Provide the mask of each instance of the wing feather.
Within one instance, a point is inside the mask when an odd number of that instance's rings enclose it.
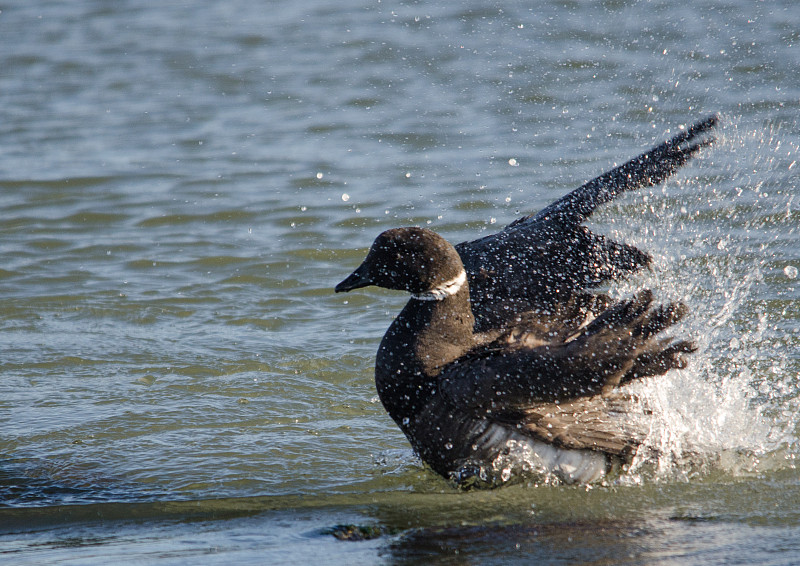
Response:
[[[512,314],[549,307],[556,303],[565,303],[575,294],[630,273],[650,263],[650,256],[634,247],[594,234],[581,224],[598,207],[624,192],[660,183],[674,173],[701,149],[714,141],[709,132],[718,124],[718,116],[711,116],[643,154],[579,187],[536,214],[520,218],[498,233],[475,240],[461,243],[456,246],[468,274],[473,312],[476,318],[476,331],[483,331],[505,324]]]

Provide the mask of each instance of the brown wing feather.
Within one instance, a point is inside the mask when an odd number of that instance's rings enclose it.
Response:
[[[604,397],[587,397],[560,404],[548,403],[532,407],[521,412],[520,430],[534,438],[569,449],[590,449],[621,457],[626,460],[630,459],[646,436],[647,431],[642,418],[645,414],[634,398],[626,394],[618,393]]]

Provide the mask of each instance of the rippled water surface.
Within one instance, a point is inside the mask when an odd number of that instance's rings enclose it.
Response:
[[[327,563],[792,563],[800,561],[800,439],[797,424],[800,365],[800,225],[797,164],[800,139],[800,12],[792,2],[493,2],[441,3],[346,0],[339,2],[16,2],[0,10],[0,427],[0,560],[18,564],[105,564],[124,558],[145,563],[299,563],[324,556]],[[724,117],[718,144],[664,185],[625,197],[594,215],[592,227],[650,251],[656,267],[610,289],[620,297],[646,284],[664,298],[684,300],[693,312],[681,329],[701,346],[690,367],[639,388],[655,410],[649,444],[662,451],[658,462],[635,462],[629,474],[595,488],[526,484],[480,493],[460,493],[420,464],[377,400],[371,374],[378,341],[405,297],[375,289],[334,296],[331,288],[356,266],[377,232],[398,225],[428,225],[456,243],[494,231],[715,111]],[[330,533],[340,523],[372,528],[375,539],[344,543]]]

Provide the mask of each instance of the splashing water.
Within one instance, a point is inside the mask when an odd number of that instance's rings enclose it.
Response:
[[[797,216],[791,209],[796,182],[790,172],[799,150],[780,140],[778,127],[742,132],[734,121],[722,130],[718,144],[689,171],[695,177],[665,185],[660,210],[651,205],[652,218],[642,219],[660,224],[644,230],[644,240],[634,243],[654,254],[653,271],[616,288],[621,297],[642,285],[657,289],[668,300],[682,300],[693,312],[678,333],[691,335],[699,348],[688,368],[632,386],[643,404],[652,411],[649,434],[623,481],[641,481],[651,475],[657,479],[686,478],[715,469],[737,475],[793,466],[798,449],[796,403],[799,395],[797,350],[800,343],[797,324],[798,293],[789,277],[776,278],[775,272],[783,274],[783,256],[791,251]]]
[[[800,248],[796,231],[799,215],[791,209],[797,186],[792,172],[799,148],[780,139],[779,126],[742,131],[736,122],[727,121],[716,144],[678,178],[653,191],[657,194],[626,198],[595,215],[595,230],[607,222],[611,237],[648,251],[653,257],[653,269],[611,286],[609,293],[619,298],[630,297],[637,289],[651,288],[665,301],[683,301],[692,312],[674,334],[693,337],[698,348],[688,368],[627,386],[648,414],[644,423],[649,433],[626,472],[615,477],[621,483],[682,480],[717,471],[736,476],[794,467],[800,448],[797,435],[800,362],[800,288],[795,280],[797,257],[785,257]],[[536,471],[535,457],[510,445],[508,453],[494,462],[492,474],[505,482],[513,470]],[[558,483],[557,478],[543,477],[544,483]],[[648,212],[642,215],[641,200],[648,204]],[[626,228],[617,230],[614,225],[621,222]]]

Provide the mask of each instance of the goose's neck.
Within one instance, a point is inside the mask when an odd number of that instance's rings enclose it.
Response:
[[[412,294],[412,299],[420,301],[442,301],[457,294],[462,288],[466,286],[467,280],[466,272],[462,269],[458,275],[444,282],[431,290],[420,293]]]
[[[400,421],[414,411],[421,401],[434,390],[437,376],[445,365],[460,357],[474,345],[473,329],[474,319],[470,306],[468,286],[464,284],[453,294],[437,300],[421,300],[412,298],[391,325],[384,337],[378,350],[375,369],[376,385],[383,404],[396,421]]]

